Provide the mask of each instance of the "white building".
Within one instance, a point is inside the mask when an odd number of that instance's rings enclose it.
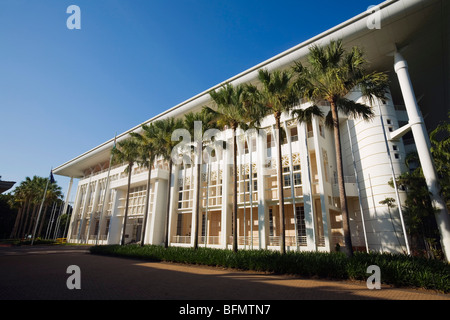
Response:
[[[426,125],[433,129],[441,117],[445,117],[449,106],[449,74],[450,13],[448,0],[388,0],[365,12],[202,93],[143,123],[147,123],[166,117],[181,117],[189,111],[196,111],[210,102],[209,91],[229,82],[236,84],[254,81],[260,68],[274,69],[287,67],[306,58],[311,44],[326,45],[331,40],[342,39],[346,47],[356,45],[364,49],[373,69],[390,72],[391,94],[385,104],[380,101],[372,106],[376,116],[370,121],[341,117],[340,126],[346,188],[353,246],[378,251],[403,252],[407,249],[398,205],[390,209],[379,202],[389,197],[402,201],[405,192],[389,187],[388,181],[406,170],[404,163],[406,153],[417,147],[421,155],[428,152],[427,139],[420,135]],[[278,164],[273,136],[274,117],[267,117],[263,124],[266,135],[257,135],[240,141],[238,149],[238,243],[241,248],[279,248],[279,236],[276,167],[282,165],[283,169],[286,221],[286,244],[289,250],[310,250],[333,251],[338,243],[344,246],[342,223],[336,179],[336,164],[332,132],[325,127],[321,119],[316,118],[309,124],[301,124],[284,114],[282,121],[288,136],[282,147],[282,164]],[[113,244],[119,243],[122,236],[127,179],[123,166],[108,168],[114,138],[56,168],[54,173],[74,179],[79,179],[73,213],[68,236],[70,242]],[[202,166],[201,211],[199,230],[199,245],[219,248],[232,247],[232,166],[225,161],[232,151],[227,149],[223,158]],[[172,200],[169,218],[169,246],[192,246],[196,192],[194,167],[187,165],[175,165],[173,169],[171,191]],[[152,171],[150,206],[144,242],[150,244],[162,244],[164,240],[168,186],[168,164],[160,159]],[[125,234],[126,242],[139,241],[143,222],[147,180],[147,169],[135,166],[132,173],[128,219]],[[118,141],[126,138],[129,132],[141,130],[141,124],[117,137]],[[358,92],[353,92],[350,98],[356,101],[363,101]],[[448,213],[444,211],[440,217],[444,226],[448,221]],[[421,156],[422,166],[430,166],[426,159]]]

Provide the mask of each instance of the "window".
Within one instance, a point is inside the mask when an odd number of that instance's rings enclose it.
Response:
[[[297,223],[298,235],[301,237],[306,237],[306,227],[305,220],[304,207],[302,206],[296,206],[295,209],[296,213]]]
[[[180,185],[179,190],[178,206],[179,210],[180,209],[182,208],[183,192],[183,187],[181,186]]]
[[[392,146],[394,151],[397,151],[398,149],[399,148],[395,145]]]
[[[202,214],[202,223],[201,236],[204,237],[205,237],[206,233],[206,215],[204,214]]]
[[[397,153],[394,154],[395,159],[400,159],[400,155]]]
[[[320,122],[319,125],[319,132],[322,137],[325,138],[325,133],[324,126],[322,122]]]
[[[181,235],[182,228],[183,216],[182,214],[178,214],[177,219],[177,236],[181,236],[182,234]]]
[[[285,175],[283,176],[284,180],[284,186],[286,187],[291,186],[291,184],[290,175]]]
[[[290,131],[291,135],[291,142],[299,141],[298,140],[298,135],[297,128],[295,127],[290,129],[292,130]]]
[[[302,181],[301,183],[301,174],[299,173],[294,173],[294,185],[301,185]]]
[[[388,125],[391,125],[392,123],[393,122],[389,119],[386,120]]]
[[[253,192],[257,191],[257,180],[253,180],[253,190],[251,190]],[[247,185],[247,191],[250,192],[250,187],[250,183],[248,180]]]
[[[329,182],[328,169],[329,164],[328,160],[327,153],[323,148],[322,150],[324,171],[325,178],[326,182]]]
[[[271,134],[267,134],[267,148],[271,148],[272,146],[272,136]]]
[[[272,209],[269,209],[269,236],[273,236],[274,234],[274,230],[273,226],[274,228],[273,221],[273,213]]]

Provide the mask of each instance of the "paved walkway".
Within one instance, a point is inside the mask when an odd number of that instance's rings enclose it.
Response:
[[[137,260],[91,255],[84,247],[34,247],[22,247],[0,248],[0,300],[42,299],[49,300],[168,300],[204,301],[211,300],[236,301],[270,301],[333,300],[450,300],[450,295],[423,290],[394,288],[385,285],[379,290],[369,290],[363,282],[330,281],[306,279],[281,275],[272,275],[255,272],[247,272],[225,269],[166,263],[150,263]],[[66,268],[71,265],[76,265],[80,267],[81,290],[69,290],[66,285],[69,275]]]

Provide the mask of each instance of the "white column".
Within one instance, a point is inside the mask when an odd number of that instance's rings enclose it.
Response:
[[[173,164],[171,184],[168,189],[168,192],[170,192],[170,197],[169,212],[165,214],[169,214],[168,225],[168,247],[171,244],[173,235],[176,234],[177,208],[178,200],[179,180],[178,175],[179,177],[180,166]],[[184,185],[184,180],[181,184]]]
[[[194,160],[191,166],[193,168],[191,176],[191,185],[193,185],[193,196],[192,194],[193,203],[191,213],[191,236],[190,243],[193,248],[195,240],[195,235],[198,223],[197,218],[200,219],[201,217],[201,196],[202,192],[201,191],[202,183],[201,178],[202,176],[201,171],[203,159],[202,154],[202,138],[204,137],[199,137],[200,140],[195,141],[195,152]],[[196,219],[197,207],[199,213]],[[198,166],[200,166],[200,172],[198,172]],[[197,202],[197,197],[199,201]]]
[[[314,138],[314,144],[316,159],[316,161],[319,184],[320,199],[322,212],[314,212],[318,215],[321,214],[322,216],[323,234],[325,242],[325,247],[321,247],[321,250],[330,251],[330,245],[331,241],[330,236],[331,235],[328,203],[325,199],[326,199],[326,195],[325,178],[323,158],[322,148],[319,140],[320,134],[319,125],[317,117],[312,117],[312,123]],[[316,241],[320,240],[318,236],[320,232],[316,232],[316,237]],[[320,229],[316,224],[316,231]],[[329,179],[332,179],[330,171]],[[313,206],[315,205],[313,201]]]
[[[435,215],[437,224],[440,231],[442,248],[447,260],[450,261],[450,218],[445,203],[439,193],[440,188],[432,157],[429,149],[428,136],[423,118],[415,96],[412,84],[409,75],[407,62],[397,51],[394,57],[395,59],[394,68],[398,78],[410,124],[416,147],[419,157],[423,173],[429,190],[431,194],[431,198],[433,205],[437,210]]]
[[[71,177],[69,184],[68,190],[66,196],[65,204],[64,205],[63,214],[67,214],[70,196],[73,183],[73,177]],[[69,232],[66,236],[67,239],[69,239]],[[63,231],[64,232],[65,228]]]
[[[231,137],[230,130],[228,130],[223,133],[223,139],[227,142],[226,149],[223,150],[222,157],[222,198],[221,221],[221,238],[220,240],[223,248],[228,248],[228,240],[231,235],[232,209],[232,205],[229,201],[229,197],[231,188],[232,178],[231,180],[232,164],[232,158],[233,150],[232,143],[228,142]],[[198,232],[201,234],[201,231]]]
[[[156,177],[153,188],[154,190],[154,194],[153,209],[151,217],[151,226],[149,230],[149,243],[156,245],[162,245],[164,241],[164,233],[166,220],[165,217],[167,209],[167,186],[168,180],[164,178]]]
[[[269,209],[266,202],[266,197],[265,193],[266,185],[266,165],[268,160],[267,157],[267,133],[262,128],[257,136],[257,157],[256,161],[257,171],[257,183],[258,187],[257,191],[258,207],[258,229],[259,249],[266,249],[268,244],[270,228],[269,223]]]
[[[111,214],[110,218],[109,231],[107,235],[107,244],[119,244],[120,242],[122,230],[121,225],[122,227],[122,217],[117,216],[122,212],[118,207],[120,202],[120,198],[122,197],[125,192],[124,190],[116,189],[111,189],[112,195],[111,193],[112,199],[112,207]]]
[[[81,205],[82,192],[82,188],[80,184],[78,184],[77,191],[72,212],[70,224],[68,229],[67,236],[68,240],[77,240],[76,235],[71,233],[73,233],[73,229],[76,228],[76,222],[78,219],[78,215],[77,213],[79,209],[80,203]],[[72,237],[75,236],[75,239]]]
[[[93,203],[92,207],[92,211],[90,214],[88,225],[88,229],[85,241],[87,243],[89,242],[90,232],[91,234],[91,229],[92,225],[95,220],[96,210],[96,208],[98,204],[100,188],[100,182],[98,179],[95,183],[94,192],[93,196],[94,198],[92,202]]]
[[[86,192],[84,196],[85,198],[85,200],[83,204],[83,208],[81,208],[82,211],[80,215],[80,223],[77,238],[78,241],[82,241],[82,239],[80,239],[82,231],[83,231],[84,219],[87,208],[88,207],[91,194],[91,177],[86,187]]]
[[[311,174],[308,144],[307,141],[307,128],[306,123],[302,122],[297,124],[300,145],[301,165],[301,172],[302,184],[303,198],[305,218],[305,222],[307,238],[307,249],[311,251],[317,251],[316,231],[315,233],[314,214],[313,191],[312,187]]]
[[[296,249],[299,250],[299,246],[300,247],[298,242],[299,238],[298,234],[297,217],[295,205],[295,183],[293,173],[293,168],[292,151],[291,132],[289,128],[288,127],[287,121],[284,121],[283,124],[286,134],[288,144],[289,156],[290,181],[290,185],[292,200],[292,206],[294,221],[294,225],[295,231],[294,229],[295,241]]]

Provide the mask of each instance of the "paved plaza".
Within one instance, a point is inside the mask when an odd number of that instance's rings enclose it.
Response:
[[[395,288],[385,285],[379,290],[369,290],[364,282],[332,281],[306,279],[290,276],[259,273],[217,268],[167,263],[147,262],[138,260],[94,255],[89,253],[88,248],[81,246],[61,246],[51,247],[41,246],[27,247],[0,247],[0,300],[145,300],[160,301],[167,300],[181,302],[188,301],[205,302],[209,301],[222,302],[232,301],[269,303],[273,301],[288,303],[305,300],[450,300],[450,296],[431,291],[411,289]],[[67,271],[69,266],[77,266],[79,270],[79,279],[80,289],[68,289],[68,278],[75,274]]]

